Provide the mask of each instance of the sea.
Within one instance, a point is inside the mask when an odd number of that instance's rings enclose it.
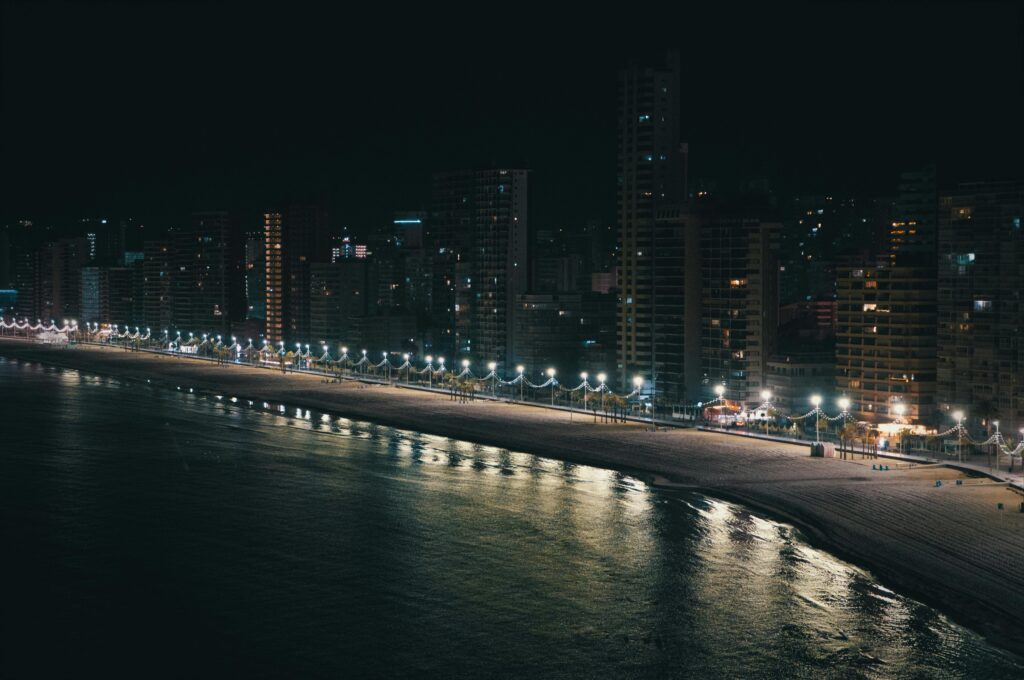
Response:
[[[735,504],[693,493],[659,490],[625,474],[313,411],[287,404],[250,402],[235,395],[200,393],[189,386],[163,387],[0,358],[0,520],[4,582],[0,665],[6,677],[567,678],[1023,678],[1024,662],[931,608],[882,585],[871,574],[806,543],[798,530]]]

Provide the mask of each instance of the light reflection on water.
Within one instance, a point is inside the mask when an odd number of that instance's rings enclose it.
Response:
[[[0,360],[0,412],[22,414],[6,422],[0,486],[5,534],[24,586],[12,606],[27,633],[38,632],[77,659],[129,662],[168,657],[167,671],[187,672],[199,658],[210,672],[279,675],[485,677],[1021,677],[1024,666],[930,609],[883,588],[866,573],[806,544],[792,527],[757,516],[742,507],[697,495],[660,491],[620,473],[308,411],[287,404],[257,403],[166,389]]]

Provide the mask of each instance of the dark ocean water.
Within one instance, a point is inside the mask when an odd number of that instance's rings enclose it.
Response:
[[[518,678],[826,677],[1024,677],[1024,664],[941,615],[877,584],[870,575],[807,545],[793,529],[733,505],[700,496],[658,491],[622,474],[285,407],[205,396],[0,359],[0,512],[4,569],[2,665],[6,677],[73,675],[110,677],[195,676]]]

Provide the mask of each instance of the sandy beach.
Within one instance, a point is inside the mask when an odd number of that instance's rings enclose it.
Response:
[[[317,376],[230,365],[90,346],[65,349],[0,337],[0,355],[17,360],[38,362],[124,378],[310,409],[595,466],[618,469],[663,486],[691,489],[741,503],[799,526],[811,541],[870,571],[887,585],[935,606],[1015,653],[1024,655],[1024,515],[1018,511],[1023,496],[1000,485],[944,467],[891,465],[889,472],[872,471],[872,461],[809,458],[807,447],[701,431],[672,429],[652,432],[643,425],[596,423],[589,417],[535,407],[483,400],[461,403],[441,394],[351,381],[327,383]]]

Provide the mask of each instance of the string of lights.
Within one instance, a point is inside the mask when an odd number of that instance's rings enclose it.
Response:
[[[402,363],[393,363],[388,352],[382,352],[380,362],[372,363],[364,349],[355,361],[350,356],[348,347],[342,346],[336,359],[326,344],[321,345],[322,355],[314,357],[308,344],[296,343],[294,351],[288,350],[283,342],[279,342],[276,350],[266,339],[258,350],[250,338],[244,348],[233,335],[227,344],[221,336],[187,334],[186,340],[179,331],[173,340],[165,329],[160,340],[163,353],[177,353],[188,347],[188,354],[198,354],[206,349],[223,359],[258,361],[267,364],[299,363],[304,370],[329,372],[338,370],[375,371],[400,374],[405,370],[407,382],[410,375],[427,376],[429,385],[446,375],[450,381],[471,381],[482,384],[490,382],[494,392],[497,387],[526,387],[536,391],[550,389],[552,404],[556,394],[584,393],[629,400],[642,394],[643,379],[638,376],[634,381],[634,388],[630,393],[618,394],[607,386],[605,374],[598,374],[596,386],[592,385],[587,373],[581,373],[581,382],[574,387],[565,386],[557,379],[555,369],[549,367],[545,372],[547,379],[535,384],[527,377],[523,366],[517,366],[517,375],[510,380],[499,377],[495,362],[488,363],[488,372],[482,376],[474,375],[469,359],[462,360],[460,373],[454,374],[447,369],[443,357],[424,356],[425,366],[415,369],[407,352],[401,355]],[[821,396],[813,395],[811,399],[813,408],[804,414],[788,414],[777,408],[771,401],[771,393],[767,390],[761,393],[762,402],[755,408],[793,422],[799,422],[815,416],[816,432],[818,422],[868,424],[855,418],[849,413],[850,401],[844,397],[838,400],[840,412],[830,417],[821,407]],[[1024,455],[1024,435],[1013,447],[998,430],[985,440],[973,440],[963,424],[963,412],[955,412],[957,424],[944,431],[923,436],[932,440],[951,438],[976,446],[994,446],[1005,456],[1016,457]],[[125,326],[85,323],[84,331],[89,341],[101,344],[116,341],[141,343],[153,341],[151,330]],[[54,319],[47,323],[37,319],[34,324],[27,319],[17,320],[0,317],[0,329],[28,333],[79,334],[83,332],[76,320],[65,320],[59,327]],[[715,398],[690,406],[700,409],[727,403],[724,385],[715,385]]]

